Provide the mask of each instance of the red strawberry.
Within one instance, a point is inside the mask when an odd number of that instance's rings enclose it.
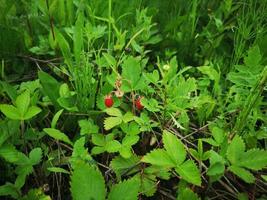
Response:
[[[105,99],[105,106],[109,108],[113,106],[114,102],[113,103],[112,94],[111,96],[110,94],[106,96]]]
[[[139,98],[135,101],[135,105],[138,110],[142,110],[144,107],[141,102],[141,99],[145,97],[137,97]]]

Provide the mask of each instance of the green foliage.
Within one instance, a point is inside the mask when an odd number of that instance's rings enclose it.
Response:
[[[105,183],[103,178],[100,172],[87,164],[81,164],[79,167],[75,168],[72,175],[71,176],[71,190],[72,196],[74,200],[78,200],[94,199],[98,200],[105,199],[106,190],[105,187]]]
[[[267,46],[267,0],[218,1],[198,0],[187,1],[183,0],[150,1],[146,0],[93,0],[89,1],[67,0],[30,0],[26,1],[0,0],[0,112],[0,197],[6,199],[88,199],[141,199],[145,198],[174,199],[212,199],[231,199],[266,198],[264,187],[266,183],[267,151],[266,116]],[[112,99],[111,107],[104,102],[107,97]],[[244,188],[253,188],[253,191],[245,191]]]
[[[201,185],[201,182],[200,173],[195,163],[191,160],[186,160],[185,162],[186,156],[186,152],[184,148],[184,146],[180,140],[172,134],[164,130],[163,135],[163,141],[165,150],[161,149],[157,149],[144,156],[142,160],[143,162],[150,163],[153,165],[157,165],[163,167],[165,167],[167,171],[169,167],[174,168],[177,173],[185,180],[196,185]]]

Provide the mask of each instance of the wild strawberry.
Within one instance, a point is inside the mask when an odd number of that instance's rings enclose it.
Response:
[[[109,108],[113,106],[114,102],[113,103],[112,95],[110,94],[108,95],[106,95],[105,98],[105,106]]]
[[[138,97],[136,101],[135,100],[135,105],[138,110],[142,110],[144,107],[141,102],[141,99],[145,97]]]

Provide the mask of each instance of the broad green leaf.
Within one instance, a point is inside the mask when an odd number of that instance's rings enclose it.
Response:
[[[81,135],[94,134],[98,133],[98,129],[99,129],[97,125],[95,125],[93,121],[89,119],[87,120],[79,120],[78,122],[81,129],[80,132]]]
[[[246,66],[251,67],[257,67],[259,65],[262,58],[259,46],[255,46],[251,48],[248,51],[248,56],[244,58],[244,62]]]
[[[232,172],[243,180],[248,183],[252,183],[255,182],[255,178],[252,173],[251,173],[247,170],[246,170],[243,168],[237,166],[231,165],[233,166],[228,167],[228,170]]]
[[[45,132],[51,137],[55,138],[54,139],[62,141],[68,144],[73,145],[73,144],[70,140],[67,135],[66,135],[60,131],[56,129],[50,128],[45,128],[44,130],[43,128],[44,132]]]
[[[260,170],[267,166],[267,151],[262,150],[258,149],[251,149],[241,155],[241,157],[238,163],[236,163],[237,166],[241,166],[249,169],[256,170]]]
[[[28,90],[25,91],[17,97],[16,102],[15,101],[16,106],[19,111],[22,117],[23,116],[26,114],[26,113],[28,109],[30,102],[30,94]]]
[[[33,172],[33,168],[32,165],[20,165],[22,166],[18,166],[15,171],[16,171],[16,175],[17,173],[18,175],[15,182],[15,186],[20,189],[21,188],[23,187],[26,181],[27,176],[31,174]]]
[[[207,173],[208,176],[213,176],[220,175],[224,173],[225,167],[223,163],[219,162],[218,162],[214,164],[209,167]]]
[[[72,66],[72,59],[71,59],[72,57],[70,47],[67,41],[64,37],[60,32],[59,30],[55,28],[54,30],[55,32],[56,40],[58,43],[61,51],[65,60],[65,61],[69,68],[70,67]]]
[[[105,110],[108,115],[116,117],[122,117],[122,115],[121,111],[117,108],[108,108]]]
[[[103,53],[103,55],[109,65],[109,66],[114,67],[115,67],[117,62],[114,57],[107,53]]]
[[[73,147],[73,151],[71,156],[70,161],[72,168],[73,169],[74,169],[79,166],[81,162],[92,163],[94,163],[94,161],[88,152],[88,149],[84,147],[85,143],[85,137],[81,137],[80,139],[76,140]]]
[[[5,116],[11,119],[16,120],[21,120],[21,116],[19,110],[15,107],[12,105],[5,104],[1,104],[0,107],[1,112],[3,112]]]
[[[62,168],[56,167],[51,167],[47,168],[47,170],[52,172],[59,173],[70,174],[69,171],[66,170]]]
[[[162,149],[154,149],[156,150],[152,150],[149,154],[148,152],[142,159],[142,162],[149,163],[153,165],[155,165],[165,167],[175,167],[175,165],[174,163],[166,151]]]
[[[71,192],[73,200],[87,200],[91,199],[98,200],[105,200],[106,192],[104,179],[102,175],[98,170],[94,169],[94,167],[84,163],[82,163],[79,165],[80,166],[75,168],[71,177],[71,184],[70,182],[71,188]]]
[[[107,118],[106,118],[104,122],[104,126],[105,130],[109,130],[116,126],[121,124],[122,123],[122,119],[119,117],[109,117]]]
[[[122,146],[117,140],[113,140],[108,142],[107,142],[105,147],[107,152],[110,152],[111,153],[119,151]]]
[[[137,156],[133,156],[130,158],[124,158],[120,156],[116,156],[118,157],[113,158],[110,164],[111,168],[115,171],[116,174],[119,178],[122,174],[127,173],[124,175],[127,175],[135,172],[138,171],[138,167],[137,164],[138,164],[140,160]]]
[[[99,146],[104,146],[105,144],[105,136],[102,134],[93,134],[92,137],[92,143]]]
[[[134,114],[133,116],[132,112],[127,112],[123,117],[123,122],[126,123],[130,122],[130,121],[134,120]]]
[[[242,138],[241,137],[241,136],[236,135],[231,142],[228,147],[227,152],[227,157],[229,161],[233,164],[234,164],[238,162],[241,156],[244,152],[245,150],[245,144]]]
[[[119,152],[121,156],[125,158],[129,158],[133,155],[132,150],[132,148],[128,146],[123,146],[120,150]]]
[[[139,179],[132,178],[127,180],[126,180],[117,184],[112,187],[110,192],[108,196],[108,200],[137,200],[138,198],[138,193],[140,185],[140,181],[137,180]]]
[[[186,151],[182,142],[174,135],[173,134],[166,131],[163,131],[163,140],[164,148],[166,149],[167,153],[174,163],[175,165],[179,165],[184,162],[184,161],[186,158]]]
[[[6,196],[10,195],[12,198],[17,199],[18,199],[21,194],[20,193],[16,187],[16,186],[10,183],[6,183],[5,185],[1,185],[0,188],[0,197],[2,196]]]
[[[185,188],[180,191],[179,189],[177,200],[200,200],[200,198],[196,195],[198,194],[195,194],[192,190],[188,188]]]
[[[17,150],[13,145],[9,144],[6,143],[0,147],[0,157],[4,158],[7,162],[13,163],[18,165],[23,164],[29,164],[28,161],[29,161],[27,156]]]
[[[176,167],[175,169],[178,174],[182,177],[182,179],[186,180],[186,181],[195,185],[200,186],[201,184],[201,178],[199,170],[197,166],[194,162],[193,160],[187,160],[186,162],[181,165]]]
[[[65,109],[62,109],[58,111],[53,117],[51,124],[51,128],[56,128],[56,125],[58,120],[60,116],[64,110]]]
[[[125,136],[122,141],[122,145],[125,146],[131,146],[137,143],[139,139],[139,136],[133,135],[127,135],[129,136]]]
[[[225,136],[224,134],[224,130],[218,127],[214,127],[213,129],[212,127],[212,135],[215,140],[218,144],[221,144],[224,140]]]
[[[32,165],[36,165],[37,164],[41,161],[42,157],[42,149],[40,148],[34,148],[29,154],[29,158],[32,164]]]
[[[31,106],[26,113],[23,118],[25,120],[31,119],[31,118],[35,116],[42,111],[39,107],[35,106]]]
[[[42,71],[39,71],[38,74],[39,79],[42,86],[43,92],[44,94],[48,96],[52,103],[56,106],[58,106],[58,104],[57,100],[60,96],[59,95],[59,91],[60,85],[57,81],[57,80],[47,73]]]
[[[129,57],[123,62],[122,67],[122,75],[125,80],[126,78],[125,84],[131,86],[129,87],[133,88],[137,85],[139,78],[140,80],[141,69],[140,62],[137,58],[131,57]]]

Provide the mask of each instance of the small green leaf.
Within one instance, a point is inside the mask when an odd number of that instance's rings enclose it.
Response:
[[[108,108],[105,110],[108,115],[116,117],[122,117],[122,113],[121,112],[118,108],[115,108],[111,107],[113,108]]]
[[[246,182],[249,183],[253,183],[255,182],[255,178],[252,173],[251,173],[247,170],[246,170],[243,168],[236,166],[233,165],[233,166],[228,167],[228,170],[232,172],[236,175],[242,179]]]
[[[31,151],[29,155],[29,157],[31,161],[32,165],[36,165],[37,164],[41,161],[42,157],[42,149],[40,148],[35,148],[32,150]]]
[[[109,130],[116,126],[121,124],[122,123],[122,119],[119,117],[109,117],[107,118],[106,118],[104,122],[104,126],[105,130]]]
[[[31,106],[26,113],[23,118],[25,120],[31,119],[31,118],[35,116],[42,111],[39,107],[35,106]]]
[[[21,116],[19,110],[15,107],[12,105],[5,104],[1,104],[0,107],[1,112],[3,112],[5,116],[11,119],[16,120],[21,120]]]
[[[153,165],[165,167],[174,167],[175,165],[174,163],[166,151],[162,149],[157,149],[153,150],[149,153],[145,155],[142,159],[142,162],[149,163]]]
[[[219,162],[218,162],[214,164],[209,167],[207,173],[208,176],[213,176],[220,175],[224,173],[225,167],[223,163]]]
[[[108,142],[107,143],[105,147],[107,152],[113,153],[114,152],[118,152],[120,150],[121,146],[120,142],[117,141],[117,140],[113,140]]]
[[[131,146],[137,143],[139,139],[139,136],[133,135],[127,135],[129,136],[125,136],[122,141],[122,145],[125,146]]]
[[[233,164],[237,163],[239,160],[242,154],[244,153],[245,149],[245,144],[243,140],[240,136],[236,135],[231,142],[228,147],[227,152],[227,157],[229,161]]]
[[[110,192],[108,196],[108,200],[137,200],[138,198],[138,193],[140,185],[140,181],[137,180],[139,179],[132,178],[125,181],[121,182],[117,184],[112,187]],[[125,195],[126,194],[128,195]]]
[[[198,186],[202,185],[201,184],[201,178],[199,170],[197,166],[194,162],[193,160],[187,160],[186,162],[181,165],[176,167],[175,169],[176,171],[182,178],[183,179],[190,183],[194,184]]]
[[[58,120],[60,116],[64,110],[65,109],[62,109],[58,111],[54,116],[51,123],[51,128],[56,128],[56,125]]]
[[[180,189],[178,195],[177,200],[197,200],[201,199],[196,195],[198,194],[195,194],[192,190],[188,188],[186,188],[182,189],[180,192]]]
[[[25,91],[17,97],[15,104],[16,102],[16,106],[19,111],[21,115],[22,116],[23,116],[27,113],[26,112],[28,109],[30,102],[30,94],[28,90]]]
[[[52,137],[57,140],[59,140],[71,145],[72,147],[73,143],[70,140],[67,135],[66,135],[60,131],[56,129],[50,128],[46,128],[42,130],[44,130],[44,132],[45,132],[51,137]]]
[[[166,149],[167,153],[169,156],[173,161],[175,165],[179,165],[184,162],[184,161],[186,158],[186,151],[182,142],[174,135],[173,134],[166,131],[163,131],[163,140],[164,148]]]
[[[104,135],[100,134],[93,134],[92,136],[92,140],[93,144],[100,146],[104,146],[105,144],[105,139]]]

